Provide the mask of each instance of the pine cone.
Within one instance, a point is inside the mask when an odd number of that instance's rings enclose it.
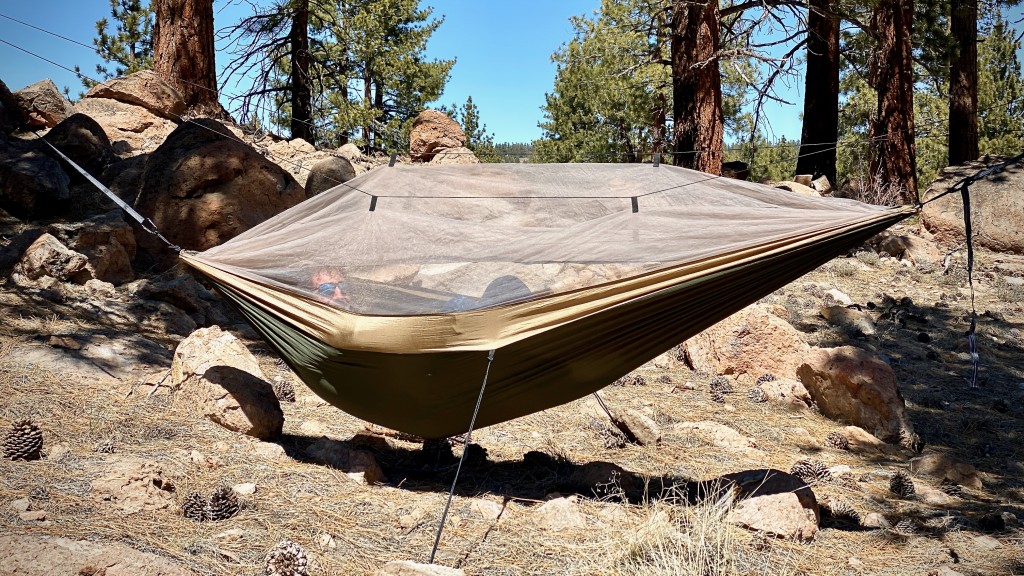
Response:
[[[748,391],[748,397],[752,402],[757,403],[763,403],[768,400],[768,396],[764,389],[759,386],[755,386]]]
[[[207,520],[207,513],[206,509],[207,501],[200,493],[192,492],[183,500],[181,507],[183,516],[197,522],[202,522]]]
[[[277,544],[267,555],[265,559],[267,576],[307,576],[308,559],[301,546],[288,540],[284,540]]]
[[[239,503],[237,497],[234,492],[230,487],[221,487],[213,492],[206,507],[206,515],[209,520],[214,521],[224,520],[232,517],[238,513],[239,509]]]
[[[920,453],[924,447],[924,441],[915,433],[908,431],[905,429],[900,429],[900,438],[899,442],[902,447],[909,449],[916,453]]]
[[[722,376],[717,376],[710,382],[710,388],[713,394],[716,390],[722,394],[728,394],[733,392],[734,390],[729,378]]]
[[[836,449],[845,451],[850,449],[849,440],[844,434],[838,431],[831,431],[826,437],[825,442],[826,446]]]
[[[21,420],[13,424],[2,441],[4,458],[15,460],[36,460],[40,458],[43,444],[43,436],[39,428],[29,420]]]
[[[770,382],[776,380],[776,377],[772,374],[766,373],[757,378],[754,386],[759,386],[767,382]]]
[[[279,401],[295,402],[296,398],[294,388],[290,380],[280,377],[275,377],[272,384],[272,388],[275,395]]]
[[[839,499],[831,499],[827,505],[827,510],[830,516],[837,520],[846,520],[856,524],[860,524],[861,517],[858,511],[847,501]]]
[[[808,459],[804,459],[796,462],[792,467],[790,473],[800,478],[805,482],[810,483],[818,481],[826,481],[832,479],[832,474],[824,464],[818,460]]]
[[[915,535],[917,533],[917,529],[913,521],[909,519],[903,519],[891,530],[898,535],[907,537]]]
[[[963,493],[962,487],[954,481],[944,477],[940,484],[940,490],[949,495],[958,497],[962,497]]]
[[[724,395],[720,390],[712,389],[711,392],[711,397],[714,402],[719,403],[725,403],[726,401]]]
[[[903,498],[912,498],[916,493],[914,483],[909,474],[903,470],[899,470],[890,478],[890,491],[895,494]]]

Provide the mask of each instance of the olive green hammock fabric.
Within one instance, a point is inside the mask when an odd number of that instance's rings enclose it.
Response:
[[[887,209],[842,199],[813,197],[674,167],[628,164],[490,164],[477,165],[381,167],[317,196],[202,254],[182,252],[183,260],[210,278],[316,394],[344,411],[371,422],[429,439],[463,433],[469,424],[488,362],[488,351],[495,351],[476,426],[498,423],[577,399],[604,387],[660,353],[846,251],[916,211],[910,207]]]

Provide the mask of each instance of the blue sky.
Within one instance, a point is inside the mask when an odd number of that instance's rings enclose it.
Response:
[[[592,13],[600,4],[600,0],[518,0],[513,3],[488,0],[424,0],[424,4],[434,7],[434,15],[446,18],[427,46],[430,58],[457,59],[445,92],[436,105],[463,104],[470,95],[480,110],[481,119],[498,142],[525,142],[541,137],[541,130],[536,126],[541,120],[545,93],[551,91],[555,69],[550,57],[572,34],[569,16]],[[38,0],[34,2],[7,0],[0,3],[0,13],[27,22],[89,45],[95,35],[94,22],[110,14],[108,0]],[[34,52],[70,68],[78,64],[86,74],[92,74],[100,60],[90,49],[51,36],[0,17],[0,38]],[[69,86],[75,95],[82,89],[79,81],[69,72],[0,43],[0,77],[13,91],[48,76],[60,87]],[[773,135],[799,138],[801,104],[798,81],[788,96],[795,106],[774,108],[768,111]],[[232,23],[247,13],[249,6],[236,0],[215,0],[216,27]],[[1009,9],[1011,21],[1021,17],[1022,7]]]

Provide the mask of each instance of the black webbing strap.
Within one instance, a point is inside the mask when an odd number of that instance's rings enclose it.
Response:
[[[471,437],[482,401],[486,387],[490,369],[493,362],[495,350],[489,350],[487,357],[488,361],[481,387],[465,439],[463,451],[459,460],[448,496],[446,504],[440,519],[431,553],[428,562],[429,564],[433,564],[445,523],[453,498],[454,493],[459,475],[471,443]]]
[[[138,222],[141,228],[147,232],[155,236],[162,241],[172,250],[176,252],[181,252],[181,248],[172,243],[159,232],[152,220],[141,215],[114,193],[43,137],[38,139],[55,151],[58,155],[82,175],[91,183],[108,197],[126,213]]]
[[[973,274],[974,258],[969,185],[970,181],[965,181],[960,189],[964,210],[965,229],[967,252],[967,271],[971,302],[971,318],[969,330],[966,335],[969,345],[969,353],[972,366],[972,371],[970,382],[972,388],[977,387],[977,381],[979,365],[979,355],[977,351],[976,330],[977,313],[975,303],[975,293],[973,283]]]

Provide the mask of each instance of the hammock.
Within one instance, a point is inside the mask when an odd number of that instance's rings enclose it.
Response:
[[[610,164],[479,164],[473,165],[380,167],[298,205],[203,253],[181,252],[184,261],[211,279],[317,395],[355,417],[429,439],[464,433],[476,404],[486,369],[489,375],[476,426],[490,425],[556,406],[597,391],[668,349],[914,213],[913,207],[888,209],[842,199],[813,197],[666,165]]]

